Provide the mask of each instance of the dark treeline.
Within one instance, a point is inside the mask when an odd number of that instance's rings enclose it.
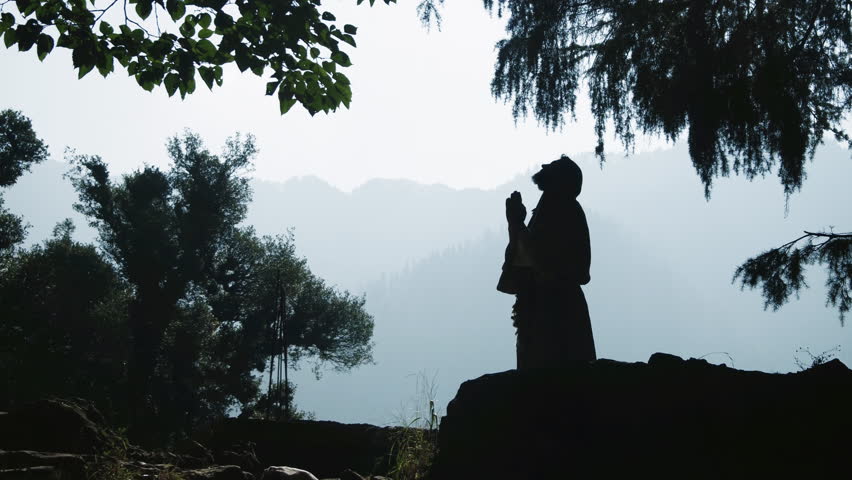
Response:
[[[373,320],[364,309],[364,298],[339,291],[311,273],[305,260],[296,254],[292,234],[260,238],[251,227],[241,225],[252,193],[243,175],[257,151],[252,136],[229,138],[221,155],[211,154],[197,135],[187,132],[168,141],[169,170],[148,166],[113,181],[103,160],[96,156],[72,155],[68,178],[78,192],[77,208],[99,232],[98,246],[74,242],[71,220],[58,224],[51,239],[30,248],[21,247],[26,227],[22,219],[2,209],[3,226],[0,247],[0,410],[44,396],[77,396],[93,400],[119,424],[127,425],[136,441],[160,441],[239,410],[245,415],[303,415],[293,407],[293,385],[263,382],[258,372],[281,368],[272,358],[286,350],[290,367],[309,357],[317,374],[323,366],[344,370],[371,361]],[[46,148],[22,113],[5,110],[0,115],[0,170],[10,173],[2,186],[10,185],[33,164],[46,158]]]

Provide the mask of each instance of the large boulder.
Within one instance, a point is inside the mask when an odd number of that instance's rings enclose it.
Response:
[[[563,369],[495,373],[463,383],[441,422],[438,454],[433,469],[433,478],[444,480],[475,478],[501,479],[588,478],[816,478],[848,469],[848,454],[852,449],[852,372],[837,360],[796,374],[776,374],[737,370],[693,359],[685,361],[672,355],[654,354],[647,364],[600,360]]]

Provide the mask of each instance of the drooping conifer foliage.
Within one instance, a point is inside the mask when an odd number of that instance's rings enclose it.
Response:
[[[117,62],[146,91],[162,84],[170,96],[177,92],[183,97],[195,92],[197,77],[210,89],[223,84],[224,64],[235,63],[241,72],[248,70],[259,76],[271,74],[266,90],[267,96],[277,93],[281,114],[285,113],[298,102],[312,114],[336,110],[342,104],[348,108],[352,97],[349,79],[337,69],[351,66],[350,58],[343,50],[343,43],[355,47],[356,27],[348,24],[338,27],[334,13],[322,9],[322,0],[13,0],[0,2],[0,34],[7,49],[16,45],[21,52],[34,48],[41,61],[57,47],[71,49],[73,65],[81,78],[96,68],[105,77],[114,72]],[[386,5],[397,0],[383,0]]]
[[[775,166],[787,194],[801,187],[806,163],[826,132],[848,142],[849,136],[839,128],[842,119],[852,108],[852,65],[849,52],[852,41],[852,2],[845,0],[700,0],[678,1],[646,0],[482,0],[486,8],[506,18],[508,38],[500,42],[491,91],[498,98],[513,102],[513,114],[519,118],[531,113],[548,128],[561,127],[566,115],[574,115],[579,87],[587,81],[598,142],[597,153],[603,158],[605,132],[610,121],[618,138],[629,148],[637,131],[663,134],[673,141],[686,131],[691,159],[709,195],[713,178],[733,171],[751,177],[768,173]]]
[[[739,280],[742,288],[761,288],[766,306],[777,310],[802,289],[808,286],[804,276],[806,266],[817,264],[824,266],[827,271],[827,303],[838,309],[842,324],[846,314],[852,307],[852,233],[805,232],[801,237],[749,259],[735,270],[734,281]]]

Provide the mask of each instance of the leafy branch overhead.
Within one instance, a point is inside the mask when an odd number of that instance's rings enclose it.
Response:
[[[41,61],[56,47],[72,49],[72,61],[81,78],[94,69],[105,77],[114,72],[116,61],[148,92],[162,85],[170,96],[179,93],[182,98],[195,91],[197,76],[210,89],[223,84],[223,66],[234,62],[241,72],[248,70],[259,76],[270,75],[265,94],[277,94],[281,113],[286,113],[298,102],[311,113],[335,111],[341,104],[348,108],[352,98],[349,78],[337,69],[351,66],[351,62],[343,44],[355,47],[356,26],[346,24],[339,27],[334,13],[320,10],[322,0],[69,0],[14,0],[17,12],[2,11],[12,0],[0,1],[0,34],[7,49],[16,45],[21,52],[34,49]],[[382,0],[386,5],[397,0]]]
[[[753,288],[761,286],[766,308],[771,306],[775,311],[788,301],[791,295],[797,295],[802,288],[808,286],[804,278],[805,266],[816,264],[824,265],[827,270],[827,303],[839,309],[841,322],[852,306],[852,233],[841,234],[818,232],[805,232],[802,236],[777,248],[768,251],[748,260],[736,269],[733,281],[739,280],[742,288]]]

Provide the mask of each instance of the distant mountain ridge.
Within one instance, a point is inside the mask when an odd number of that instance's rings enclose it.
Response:
[[[820,148],[801,193],[792,196],[786,216],[783,193],[775,178],[750,182],[742,178],[718,179],[708,203],[683,148],[609,160],[601,167],[592,156],[575,157],[585,171],[584,193],[579,197],[588,215],[592,239],[592,281],[586,288],[599,355],[620,360],[646,360],[652,352],[664,351],[684,356],[705,356],[716,363],[735,361],[738,368],[784,371],[793,368],[797,347],[810,347],[815,353],[843,344],[839,358],[852,365],[852,330],[840,327],[835,310],[825,308],[820,269],[812,269],[807,276],[812,289],[776,313],[763,311],[759,294],[739,291],[730,281],[734,268],[749,256],[793,238],[804,228],[852,227],[852,190],[846,185],[852,174],[848,151],[832,146]],[[246,220],[262,234],[277,234],[294,227],[297,248],[316,273],[342,288],[366,294],[368,310],[375,316],[376,364],[343,374],[330,372],[317,382],[307,370],[297,373],[297,404],[325,419],[390,423],[415,393],[415,374],[437,375],[439,405],[447,404],[461,380],[514,366],[514,336],[509,315],[512,298],[494,290],[505,244],[503,201],[512,190],[521,190],[529,211],[535,206],[538,194],[526,173],[493,190],[457,189],[402,180],[373,180],[347,193],[311,176],[280,183],[252,180],[254,198]],[[38,165],[6,194],[7,206],[33,224],[30,243],[46,237],[56,222],[70,215],[78,226],[77,239],[92,240],[95,234],[71,208],[76,195],[61,175],[66,167],[56,162]]]

